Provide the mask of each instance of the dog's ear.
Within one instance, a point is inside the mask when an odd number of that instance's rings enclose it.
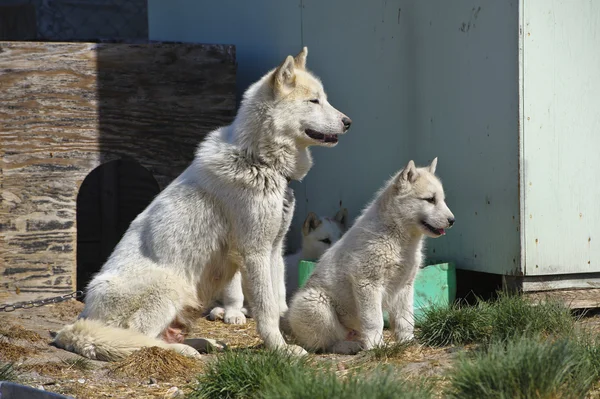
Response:
[[[307,217],[304,222],[302,230],[304,236],[306,236],[312,231],[318,227],[322,222],[316,214],[310,211]]]
[[[346,230],[347,228],[348,212],[346,208],[343,208],[339,210],[335,216],[335,220],[342,225],[343,229]]]
[[[411,184],[415,182],[417,177],[417,172],[415,164],[413,160],[410,160],[406,166],[400,173],[398,177],[398,181],[397,182],[401,185],[404,183],[411,183]]]
[[[438,159],[439,158],[435,157],[429,166],[429,172],[433,174],[435,174],[436,169],[437,165]]]
[[[292,56],[288,56],[284,62],[277,68],[274,74],[274,88],[276,92],[283,95],[287,94],[294,89],[296,82],[295,65],[295,61]]]
[[[306,68],[306,60],[308,51],[306,46],[305,46],[300,53],[295,56],[294,59],[295,67],[299,69],[305,70]]]

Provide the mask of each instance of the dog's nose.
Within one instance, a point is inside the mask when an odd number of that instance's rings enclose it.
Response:
[[[448,218],[449,227],[452,227],[455,221],[455,218]]]
[[[342,118],[342,122],[344,126],[344,131],[347,131],[350,127],[352,123],[352,120],[346,116]]]

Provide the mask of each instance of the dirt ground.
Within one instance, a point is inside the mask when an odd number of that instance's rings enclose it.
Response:
[[[202,372],[205,362],[210,361],[215,355],[204,355],[202,360],[197,361],[157,348],[147,348],[118,363],[109,363],[89,360],[50,345],[52,334],[66,323],[73,322],[83,306],[79,301],[71,300],[61,303],[2,314],[0,326],[0,361],[14,363],[19,383],[77,398],[173,398],[184,397],[193,387],[197,375]],[[333,362],[339,372],[343,374],[359,367],[368,369],[383,363],[393,363],[406,373],[421,377],[439,377],[450,364],[452,358],[461,348],[445,348],[433,349],[415,345],[396,357],[377,359],[365,356],[313,355],[316,359]],[[195,326],[189,338],[206,337],[225,342],[229,348],[244,348],[261,346],[261,342],[257,335],[254,321],[250,319],[248,325],[236,326],[200,319]],[[600,316],[596,315],[583,321],[600,330]]]

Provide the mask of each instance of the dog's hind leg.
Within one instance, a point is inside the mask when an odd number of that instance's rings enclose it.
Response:
[[[313,288],[309,288],[295,295],[286,318],[291,329],[292,335],[300,345],[309,350],[330,352],[346,354],[354,354],[360,350],[361,346],[359,342],[352,342],[348,341],[349,330],[341,324],[328,295]]]

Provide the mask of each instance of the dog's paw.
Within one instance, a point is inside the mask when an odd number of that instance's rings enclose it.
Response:
[[[226,324],[230,324],[239,325],[246,324],[246,317],[241,310],[227,310],[224,315],[224,319],[223,319]]]
[[[226,349],[227,345],[221,341],[217,341],[213,339],[203,338],[194,338],[190,339],[187,339],[184,341],[185,345],[191,347],[199,352],[204,353],[220,352]]]
[[[193,347],[189,345],[185,344],[180,344],[174,343],[176,344],[170,344],[170,348],[171,348],[175,351],[185,356],[198,359],[201,359],[201,354]]]
[[[354,355],[358,353],[363,349],[361,343],[357,341],[341,341],[332,346],[330,351],[337,354],[350,355]]]
[[[213,308],[209,314],[208,313],[207,319],[213,321],[220,320],[224,320],[225,310],[223,307],[216,307],[214,308]]]
[[[297,345],[289,344],[284,347],[281,349],[285,352],[292,355],[297,356],[303,356],[308,354],[308,352],[303,348]]]
[[[247,318],[252,318],[252,316],[250,308],[244,307],[243,308],[242,306],[241,311],[246,317]]]
[[[396,334],[396,340],[398,343],[409,342],[414,340],[414,335],[413,331],[403,331]]]

